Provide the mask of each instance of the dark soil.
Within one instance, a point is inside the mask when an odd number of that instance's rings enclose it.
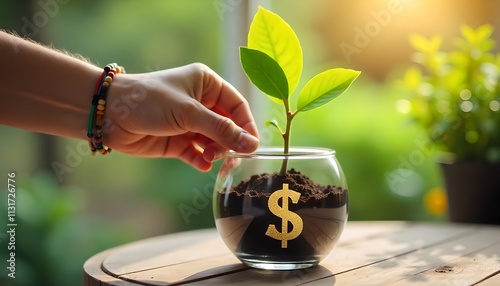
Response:
[[[269,197],[271,193],[282,188],[283,184],[288,184],[290,189],[295,191],[301,193],[300,201],[305,202],[311,199],[316,200],[320,200],[326,198],[331,195],[341,195],[346,191],[341,188],[329,185],[325,186],[315,183],[311,179],[295,169],[290,169],[283,177],[278,173],[274,173],[270,174],[266,173],[251,176],[250,180],[242,181],[232,190],[239,196],[262,197]],[[339,201],[342,205],[346,202]]]

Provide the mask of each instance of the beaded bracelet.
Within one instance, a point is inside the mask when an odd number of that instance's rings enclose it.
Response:
[[[105,109],[107,92],[115,74],[125,73],[125,69],[115,63],[106,65],[95,87],[88,123],[87,134],[89,146],[93,155],[94,155],[98,152],[105,155],[111,152],[111,149],[107,146],[103,144],[103,137],[102,133],[104,113]]]

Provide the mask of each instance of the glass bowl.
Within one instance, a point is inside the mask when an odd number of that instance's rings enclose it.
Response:
[[[251,154],[229,153],[220,167],[216,181],[213,200],[214,217],[217,229],[228,248],[244,263],[255,268],[275,270],[286,270],[306,268],[316,265],[329,254],[337,242],[344,228],[348,215],[348,193],[347,184],[341,167],[335,156],[335,150],[305,147],[301,148],[291,148],[289,154],[283,155],[283,148],[262,148]]]

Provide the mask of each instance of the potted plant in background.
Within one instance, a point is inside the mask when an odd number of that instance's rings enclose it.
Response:
[[[281,128],[277,120],[269,120],[265,124],[275,127],[283,137],[284,147],[261,148],[252,154],[229,153],[220,168],[215,186],[214,197],[214,215],[217,228],[228,248],[244,263],[255,268],[281,270],[305,268],[318,264],[331,250],[340,237],[347,219],[347,184],[341,167],[335,156],[335,151],[323,148],[291,147],[290,140],[292,121],[298,114],[323,105],[343,93],[358,76],[360,72],[346,69],[331,69],[317,75],[307,82],[298,94],[295,106],[291,106],[291,96],[298,84],[302,70],[302,50],[298,39],[292,28],[280,16],[260,7],[249,28],[248,47],[240,47],[240,56],[242,67],[253,84],[277,103],[283,106],[285,117],[285,127]]]
[[[426,38],[417,34],[411,37],[411,44],[416,49],[415,60],[423,70],[411,66],[406,72],[403,82],[412,92],[409,99],[410,105],[409,111],[411,118],[423,126],[432,142],[448,154],[442,157],[441,167],[447,192],[449,217],[451,221],[494,224],[500,224],[500,54],[492,53],[495,43],[491,37],[494,29],[489,25],[483,25],[476,29],[466,26],[461,27],[461,36],[456,39],[456,48],[448,53],[440,51],[441,37]]]

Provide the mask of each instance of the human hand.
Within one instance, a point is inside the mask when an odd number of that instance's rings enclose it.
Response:
[[[104,142],[111,148],[121,152],[144,157],[171,157],[178,158],[202,171],[207,171],[211,169],[213,161],[222,158],[227,150],[231,149],[238,152],[250,153],[258,147],[258,132],[247,102],[238,91],[209,68],[202,64],[192,64],[182,67],[142,74],[124,74],[116,75],[109,89],[105,115],[106,121],[104,128]]]

